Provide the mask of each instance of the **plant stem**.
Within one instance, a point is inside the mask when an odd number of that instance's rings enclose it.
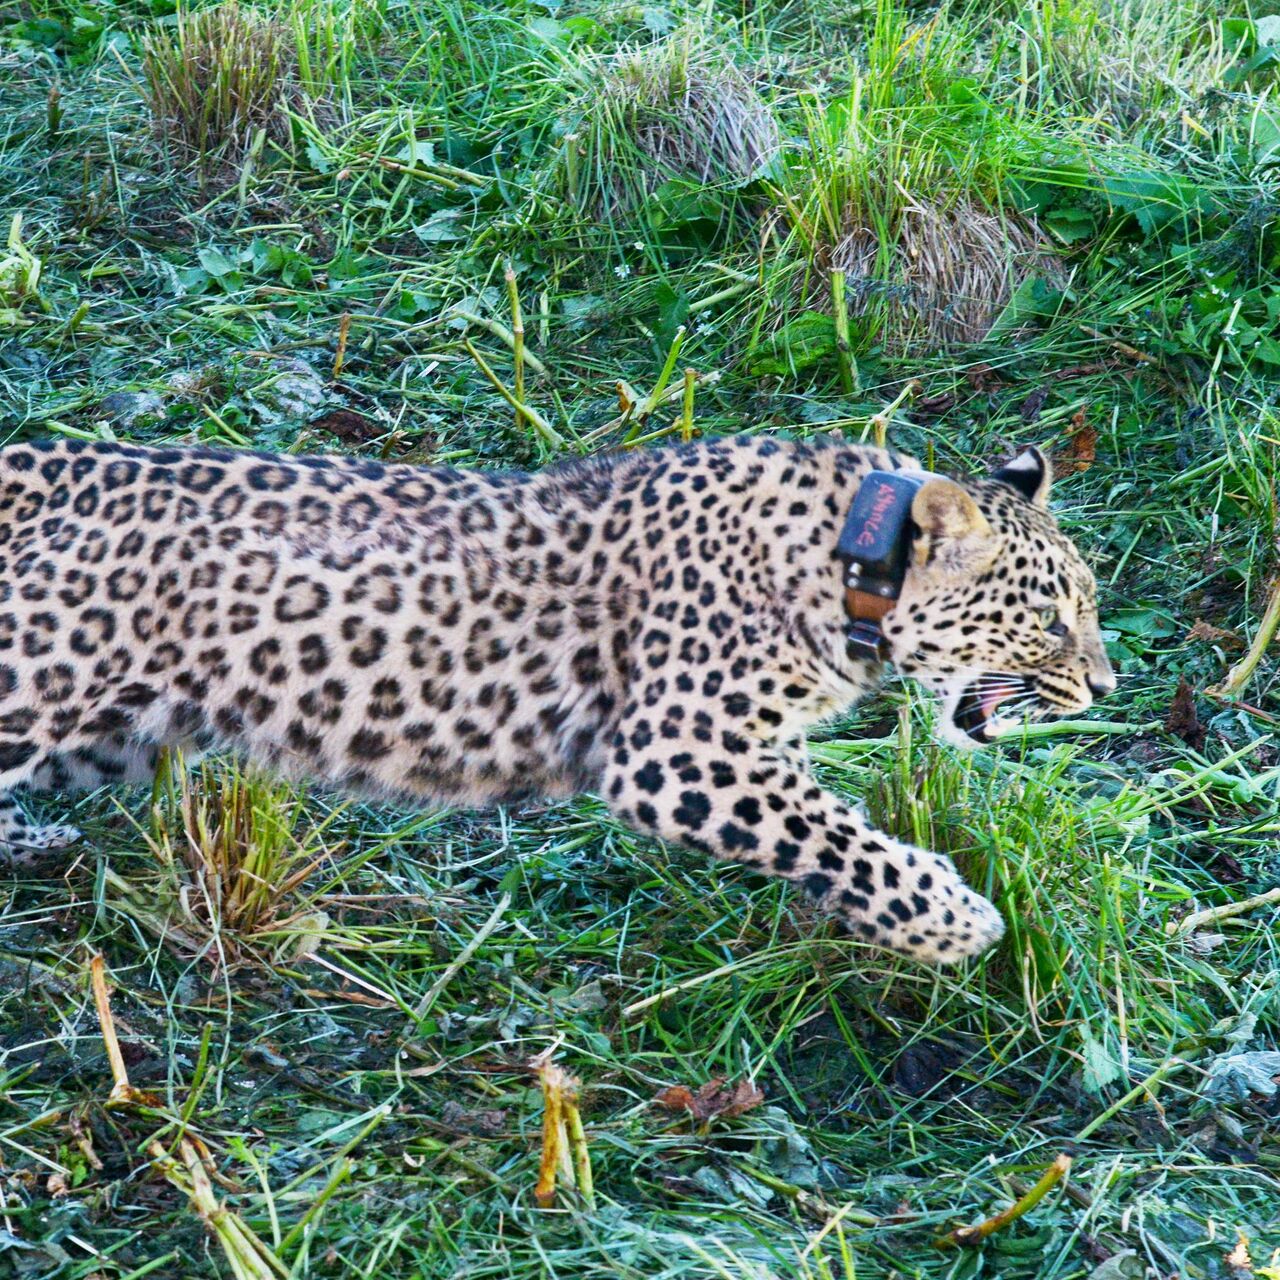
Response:
[[[564,1115],[578,1183],[578,1190],[583,1203],[588,1210],[595,1209],[593,1174],[586,1137],[575,1095],[567,1092],[563,1100]]]
[[[504,272],[512,318],[511,330],[512,334],[514,396],[517,403],[515,423],[517,431],[521,428],[526,412],[524,406],[524,327],[516,277],[513,268],[508,264]]]
[[[434,1005],[439,996],[455,975],[462,970],[500,923],[511,903],[511,894],[503,893],[490,916],[480,927],[458,955],[445,969],[424,994],[411,1015],[415,1022],[420,1022]]]
[[[695,371],[690,368],[685,368],[683,378],[683,395],[682,410],[679,422],[682,443],[688,443],[692,439],[694,427],[694,420],[693,416],[696,379]]]
[[[1028,737],[1050,737],[1055,735],[1088,733],[1108,736],[1145,735],[1162,729],[1162,721],[1153,721],[1134,724],[1122,722],[1079,720],[1058,720],[1025,724],[1010,738],[1022,734]]]
[[[1166,936],[1173,936],[1188,933],[1203,926],[1244,914],[1258,907],[1280,902],[1280,886],[1246,899],[1195,912],[1178,921],[1168,922],[1165,927]]]
[[[869,423],[872,430],[874,442],[880,448],[886,448],[887,430],[894,414],[901,405],[920,391],[922,385],[914,379],[906,384],[894,400],[879,413],[872,416]]]
[[[338,341],[332,371],[332,379],[335,383],[341,374],[344,362],[351,322],[351,315],[350,311],[344,311],[339,319]]]
[[[514,351],[515,337],[511,330],[496,320],[481,316],[461,307],[454,307],[449,314],[484,329]],[[525,364],[539,376],[544,376],[548,373],[545,364],[532,352],[525,350],[523,356]]]
[[[1169,1059],[1154,1072],[1087,1124],[1075,1137],[1074,1141],[1082,1142],[1109,1120],[1142,1095],[1150,1092],[1151,1088],[1177,1072],[1191,1064],[1186,1058],[1174,1057]]]
[[[797,1206],[820,1220],[825,1221],[838,1216],[857,1225],[868,1227],[878,1226],[881,1220],[872,1215],[855,1211],[847,1207],[837,1207],[822,1197],[755,1166],[739,1162],[736,1167],[745,1174],[769,1189],[795,1202]]]
[[[566,442],[560,434],[538,411],[527,405],[521,406],[512,394],[502,383],[469,339],[464,339],[464,345],[484,375],[504,399],[515,409],[522,409],[529,422],[548,445],[553,448],[563,448]]]
[[[1070,1170],[1072,1163],[1071,1157],[1060,1153],[1035,1185],[1011,1207],[974,1226],[958,1228],[946,1235],[935,1240],[934,1245],[939,1248],[976,1245],[1022,1216],[1037,1204]]]
[[[853,358],[845,291],[846,276],[844,270],[833,270],[830,275],[832,303],[837,340],[837,355],[842,387],[846,395],[862,391]]]
[[[106,982],[105,960],[101,953],[94,953],[90,963],[91,982],[102,1036],[113,1077],[113,1084],[108,1100],[108,1105],[125,1104],[135,1101],[136,1093],[130,1082],[114,1025]]]
[[[1207,690],[1208,696],[1219,698],[1231,698],[1242,689],[1260,663],[1266,650],[1280,629],[1280,577],[1277,577],[1271,588],[1266,608],[1258,630],[1246,654],[1231,669],[1223,682]]]

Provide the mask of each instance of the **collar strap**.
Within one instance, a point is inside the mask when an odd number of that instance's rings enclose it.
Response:
[[[848,657],[862,661],[883,661],[887,656],[887,646],[880,623],[897,601],[903,584],[915,529],[910,517],[913,498],[924,483],[935,477],[928,473],[871,471],[864,479],[851,505],[837,545],[837,554],[844,567],[845,605],[849,623],[846,634]]]

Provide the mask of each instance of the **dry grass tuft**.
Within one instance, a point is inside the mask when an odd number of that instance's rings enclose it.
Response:
[[[772,115],[749,76],[703,36],[686,33],[657,44],[625,50],[611,57],[584,90],[581,126],[574,138],[581,161],[571,164],[570,180],[581,205],[605,213],[632,207],[671,179],[685,179],[702,185],[736,187],[748,182],[778,155],[781,140]]]
[[[233,962],[258,953],[297,955],[306,951],[325,921],[298,893],[309,876],[330,858],[323,825],[315,826],[307,820],[303,794],[290,785],[249,774],[236,765],[203,764],[188,772],[179,759],[162,767],[150,833],[143,833],[160,871],[159,878],[143,888],[108,871],[107,880],[129,903],[131,914],[183,954],[208,953],[215,942],[218,953]]]
[[[289,141],[290,128],[287,111],[302,104],[295,30],[280,21],[231,1],[213,8],[179,14],[175,26],[149,34],[143,45],[143,72],[148,103],[158,135],[176,155],[206,171],[217,162],[235,164],[249,153],[259,135],[280,143]]]
[[[1062,277],[1061,262],[1034,221],[1015,214],[997,216],[964,199],[944,205],[913,198],[901,208],[894,237],[886,244],[870,227],[853,225],[825,255],[825,269],[845,271],[851,316],[879,316],[881,340],[887,351],[938,349],[983,339],[1022,283],[1032,276],[1055,280]]]

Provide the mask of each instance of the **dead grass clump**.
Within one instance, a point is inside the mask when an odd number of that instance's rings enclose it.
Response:
[[[581,206],[607,213],[632,207],[671,179],[684,179],[706,186],[740,187],[776,158],[781,143],[776,123],[750,77],[704,38],[686,34],[654,45],[623,51],[604,64],[599,78],[585,87],[581,126],[575,136],[578,159],[570,165],[570,184]]]
[[[826,271],[844,271],[850,316],[872,318],[879,323],[879,338],[887,351],[939,349],[984,338],[1021,285],[1032,276],[1059,282],[1063,276],[1062,264],[1033,220],[1015,214],[995,215],[964,199],[944,205],[911,198],[903,206],[896,221],[896,235],[886,244],[870,227],[854,226],[826,253]]]
[[[216,162],[236,163],[249,153],[259,135],[283,144],[289,139],[288,110],[301,104],[296,38],[293,29],[278,20],[230,1],[213,8],[179,13],[175,26],[153,32],[143,43],[143,71],[146,95],[156,130],[170,150],[206,171]]]
[[[305,953],[322,923],[313,904],[297,894],[309,876],[330,859],[324,828],[308,822],[303,795],[290,785],[247,773],[235,763],[218,766],[207,762],[188,772],[179,758],[162,766],[150,832],[144,833],[160,875],[144,886],[108,871],[107,879],[128,905],[131,915],[184,954],[209,952],[211,944],[231,962],[262,952],[269,955]]]

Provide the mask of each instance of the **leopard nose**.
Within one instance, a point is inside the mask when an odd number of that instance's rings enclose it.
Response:
[[[1087,679],[1087,684],[1094,697],[1100,698],[1113,692],[1116,687],[1116,680],[1113,674],[1109,673],[1104,676],[1090,675]]]

